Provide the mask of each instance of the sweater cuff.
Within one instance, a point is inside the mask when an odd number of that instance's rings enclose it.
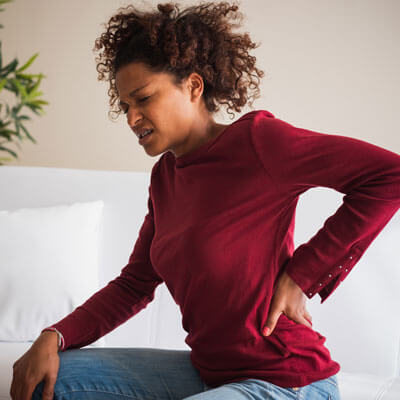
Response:
[[[285,267],[285,271],[296,283],[310,299],[317,294],[321,297],[321,304],[325,301],[348,275],[360,258],[362,251],[356,246],[351,247],[343,256],[337,257],[334,263],[329,265],[325,264],[317,257],[310,256],[310,254],[316,254],[312,251],[308,253],[309,247],[302,245],[294,253],[292,258],[288,262]]]

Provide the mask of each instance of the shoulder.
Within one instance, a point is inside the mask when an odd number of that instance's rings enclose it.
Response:
[[[279,127],[283,125],[291,125],[280,119],[275,117],[270,111],[264,110],[256,110],[252,116],[251,121],[252,119],[251,125],[253,132],[257,133],[261,131],[265,132],[265,128],[275,129],[273,127]]]
[[[299,136],[303,132],[294,125],[276,117],[270,112],[266,110],[259,110],[255,112],[251,122],[250,130],[250,134],[254,147],[260,147],[267,146],[272,148],[274,144],[280,147],[281,145],[291,141],[295,136]]]
[[[258,128],[266,122],[264,121],[275,119],[274,115],[269,111],[261,109],[260,110],[256,110],[248,112],[244,114],[235,121],[228,125],[228,128],[234,130],[236,134],[241,132],[242,136],[247,136],[255,130],[260,129]]]
[[[238,122],[245,123],[251,125],[260,120],[267,119],[275,118],[273,114],[269,111],[261,109],[260,110],[256,110],[248,112],[244,114],[231,124],[235,124],[240,123]]]
[[[275,119],[275,118],[274,114],[267,110],[263,109],[258,109],[260,110],[255,110],[247,113],[238,119],[240,120],[244,119],[247,120],[256,121],[262,119]]]
[[[269,111],[264,109],[260,109],[248,113],[243,115],[238,121],[243,121],[248,124],[248,130],[247,130],[253,141],[256,140],[265,140],[269,136],[273,135],[274,132],[278,132],[284,127],[288,127],[291,125],[284,121],[275,117],[275,115]]]

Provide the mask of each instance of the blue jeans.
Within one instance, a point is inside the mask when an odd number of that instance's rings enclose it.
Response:
[[[54,387],[54,400],[168,400],[218,400],[222,399],[237,400],[253,399],[258,400],[268,399],[273,400],[340,400],[338,384],[336,375],[320,380],[299,388],[283,388],[269,382],[257,379],[248,379],[211,388],[203,382],[197,370],[191,363],[189,350],[177,350],[146,348],[84,348],[80,349],[70,349],[59,353],[60,361],[60,366],[56,383]],[[45,382],[40,382],[33,393],[32,400],[42,400],[42,393]]]

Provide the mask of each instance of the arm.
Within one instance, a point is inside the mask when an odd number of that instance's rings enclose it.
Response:
[[[265,169],[285,196],[291,201],[310,188],[320,186],[328,187],[345,194],[342,204],[333,215],[326,220],[323,226],[308,242],[298,246],[285,266],[285,271],[310,299],[318,292],[322,304],[346,277],[372,242],[400,207],[400,155],[367,142],[345,136],[326,134],[299,128],[276,118],[270,118],[266,112],[262,111],[256,115],[251,128],[251,136],[255,150]]]
[[[155,288],[164,281],[154,270],[150,260],[150,248],[154,232],[154,216],[151,195],[151,185],[149,186],[148,212],[141,227],[138,238],[135,244],[128,263],[122,270],[119,276],[110,282],[67,316],[51,326],[55,328],[62,334],[63,340],[60,350],[62,351],[68,348],[79,348],[90,344],[114,329],[146,307],[146,305],[154,299]]]

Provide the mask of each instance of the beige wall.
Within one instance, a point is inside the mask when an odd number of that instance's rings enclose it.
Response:
[[[297,0],[290,1],[254,0],[241,0],[240,7],[246,16],[242,30],[249,32],[253,40],[262,44],[252,54],[257,57],[258,65],[266,74],[261,83],[261,97],[254,104],[255,109],[267,109],[277,117],[302,128],[355,137],[400,153],[400,76],[400,49],[398,45],[400,34],[400,2],[396,0]],[[50,102],[43,117],[33,115],[33,120],[26,125],[38,144],[25,140],[18,151],[20,159],[7,164],[14,165],[113,170],[149,171],[159,157],[149,157],[139,145],[122,115],[116,123],[108,119],[107,84],[98,81],[92,49],[95,39],[104,30],[101,26],[119,7],[130,2],[115,0],[13,0],[0,15],[0,21],[5,27],[0,32],[5,63],[17,56],[21,64],[36,52],[41,53],[31,68],[31,73],[44,73],[48,77],[41,82],[44,98]],[[218,115],[215,119],[221,123],[230,123],[229,115]],[[246,108],[235,119],[252,109]],[[197,2],[183,1],[183,5]]]

